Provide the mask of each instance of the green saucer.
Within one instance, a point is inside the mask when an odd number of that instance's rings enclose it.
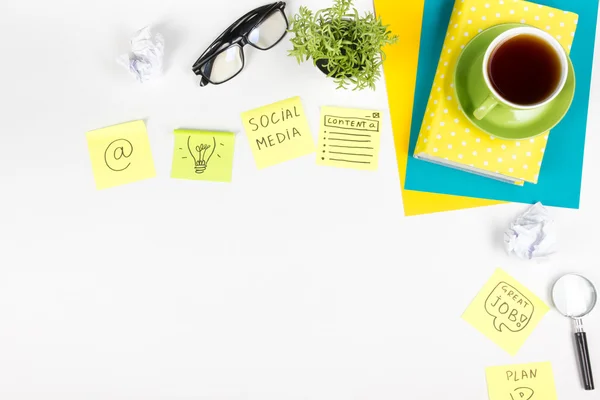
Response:
[[[470,41],[464,49],[458,59],[454,77],[456,96],[462,111],[466,117],[481,130],[499,138],[511,140],[517,140],[534,137],[548,131],[559,123],[567,112],[573,100],[575,89],[575,78],[572,64],[569,58],[569,73],[565,86],[561,92],[553,101],[536,109],[524,110],[515,110],[500,104],[493,109],[484,119],[478,120],[472,115],[475,108],[482,104],[489,94],[483,75],[483,58],[488,47],[497,36],[511,28],[523,26],[522,24],[501,24],[488,29],[482,32]]]

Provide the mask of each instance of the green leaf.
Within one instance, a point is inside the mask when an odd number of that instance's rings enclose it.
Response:
[[[375,84],[381,75],[380,68],[385,56],[383,46],[395,44],[399,38],[391,32],[388,25],[383,25],[381,19],[368,12],[361,16],[353,5],[353,0],[333,0],[332,6],[315,12],[304,6],[300,7],[298,13],[290,19],[290,26],[288,30],[292,35],[290,40],[293,48],[287,53],[301,63],[311,59],[316,67],[316,60],[328,60],[327,67],[329,71],[328,76],[332,78],[336,84],[338,89],[346,89],[351,85],[353,90],[362,90],[368,87],[375,90]]]

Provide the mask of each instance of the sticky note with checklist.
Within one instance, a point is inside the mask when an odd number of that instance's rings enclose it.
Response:
[[[321,107],[321,118],[317,156],[317,164],[327,166],[365,170],[376,170],[378,166],[378,158],[380,142],[381,122],[381,112],[376,111],[331,107]]]

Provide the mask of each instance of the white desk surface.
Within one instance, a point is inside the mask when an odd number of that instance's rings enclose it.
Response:
[[[333,105],[388,110],[383,81],[375,92],[338,91],[317,69],[286,56],[288,41],[268,52],[248,51],[248,67],[232,83],[200,89],[189,67],[209,43],[236,18],[263,1],[57,0],[6,0],[0,3],[0,374],[0,398],[8,400],[185,399],[317,400],[378,399],[486,399],[485,366],[552,360],[560,400],[598,399],[598,392],[586,393],[581,387],[571,340],[571,324],[554,310],[549,312],[516,357],[510,356],[459,317],[496,267],[502,267],[550,304],[549,285],[564,272],[577,271],[600,283],[599,234],[600,220],[598,178],[600,156],[598,78],[592,91],[581,210],[552,209],[561,233],[561,252],[547,264],[526,263],[507,256],[502,249],[502,234],[512,218],[527,208],[522,203],[409,218],[404,217],[389,114],[385,119],[380,168],[374,173],[317,167],[312,155],[258,172],[242,129],[240,112],[299,94],[303,100],[316,139],[320,105]],[[87,130],[136,119],[146,119],[157,172],[155,179],[102,191],[95,190],[85,136]],[[169,179],[173,142],[172,129],[182,127],[237,131],[233,184],[219,184]],[[126,50],[130,34],[150,22],[166,36],[166,76],[153,83],[139,85],[114,60]],[[600,309],[586,320],[596,377],[600,383]],[[316,8],[325,4],[316,0],[293,1],[287,7],[288,14],[296,11],[301,3]],[[361,10],[371,9],[370,0],[356,1]]]

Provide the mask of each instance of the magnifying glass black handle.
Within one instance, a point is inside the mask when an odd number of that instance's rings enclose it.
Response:
[[[587,339],[585,332],[578,332],[574,334],[578,353],[581,372],[584,386],[585,390],[594,390],[594,385],[592,371],[589,354]]]

